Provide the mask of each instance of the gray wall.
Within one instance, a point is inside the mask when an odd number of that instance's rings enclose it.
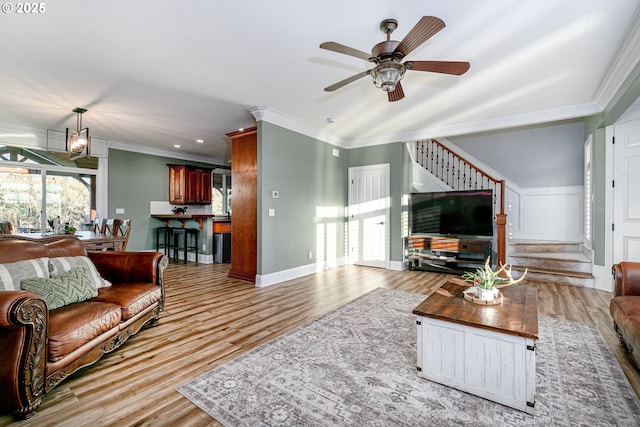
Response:
[[[585,139],[585,126],[583,121],[558,124],[553,124],[485,133],[479,135],[447,138],[452,142],[521,187],[579,186],[583,184],[583,146]]]
[[[168,163],[184,164],[193,164],[208,167],[216,167],[214,165],[190,162],[173,158],[162,157],[114,149],[110,149],[108,157],[108,218],[132,218],[132,229],[128,244],[127,251],[134,251],[155,249],[155,227],[163,225],[162,221],[150,218],[150,201],[168,201]],[[115,214],[115,208],[125,208],[125,215],[119,215]],[[207,244],[207,253],[211,253],[211,242],[202,242]],[[192,228],[197,227],[197,223],[191,222],[186,224]],[[201,238],[207,235],[206,230],[200,233]]]
[[[339,158],[332,155],[334,146],[270,123],[259,121],[258,127],[258,274],[263,275],[312,264],[331,256],[341,258],[345,253],[345,226],[344,207],[347,203],[345,151],[341,149]],[[275,209],[275,217],[268,216],[268,209]],[[334,213],[334,217],[323,216],[322,211]],[[280,194],[277,200],[271,196],[274,190]],[[329,235],[325,237],[320,230],[326,231]],[[312,260],[307,254],[312,251]]]

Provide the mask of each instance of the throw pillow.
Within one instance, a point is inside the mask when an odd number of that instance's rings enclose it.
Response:
[[[90,270],[86,267],[80,267],[69,270],[71,271],[49,278],[40,278],[26,279],[21,282],[22,289],[38,293],[46,303],[49,310],[53,310],[69,304],[80,302],[98,296],[98,291],[93,285]]]
[[[44,257],[41,258],[19,261],[11,263],[0,264],[0,291],[20,290],[20,284],[24,279],[37,278],[49,278],[49,273],[48,262],[49,258]]]
[[[88,268],[95,288],[110,287],[111,283],[101,277],[92,261],[87,256],[74,256],[72,257],[55,257],[49,259],[49,264],[50,276],[54,277],[79,267],[84,267]]]

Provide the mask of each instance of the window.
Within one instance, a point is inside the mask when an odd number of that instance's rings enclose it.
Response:
[[[585,247],[590,248],[592,247],[591,243],[592,227],[592,204],[593,200],[592,191],[593,182],[592,169],[592,137],[590,134],[584,144],[584,241]]]
[[[231,175],[214,173],[212,181],[213,190],[212,193],[212,213],[215,215],[224,215],[231,214]]]
[[[68,153],[49,152],[27,148],[4,146],[0,145],[0,219],[10,221],[15,232],[25,233],[51,231],[48,221],[59,216],[62,223],[66,222],[79,229],[91,221],[96,209],[96,189],[97,159],[89,157],[70,161]]]

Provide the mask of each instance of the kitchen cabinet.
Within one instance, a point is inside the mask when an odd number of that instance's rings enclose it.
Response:
[[[169,204],[211,204],[212,199],[211,188],[211,175],[212,169],[187,165],[181,165],[169,164]]]

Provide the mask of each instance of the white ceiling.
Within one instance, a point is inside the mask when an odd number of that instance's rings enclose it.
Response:
[[[111,143],[130,144],[223,162],[231,157],[226,133],[254,124],[248,107],[267,107],[265,117],[345,147],[429,137],[458,135],[499,128],[573,118],[600,112],[640,58],[637,46],[639,0],[333,0],[315,1],[115,0],[105,1],[67,0],[44,2],[46,10],[41,14],[1,13],[0,22],[0,123],[16,128],[55,129],[76,128],[74,107],[88,108],[83,121],[93,135],[108,139]],[[391,38],[400,41],[423,15],[439,16],[448,26],[410,54],[407,59],[469,61],[472,67],[463,77],[408,71],[403,80],[405,99],[392,104],[367,76],[332,93],[322,91],[326,86],[372,67],[369,62],[318,48],[320,42],[335,41],[366,52],[385,38],[378,25],[384,18],[396,18],[400,25]]]

